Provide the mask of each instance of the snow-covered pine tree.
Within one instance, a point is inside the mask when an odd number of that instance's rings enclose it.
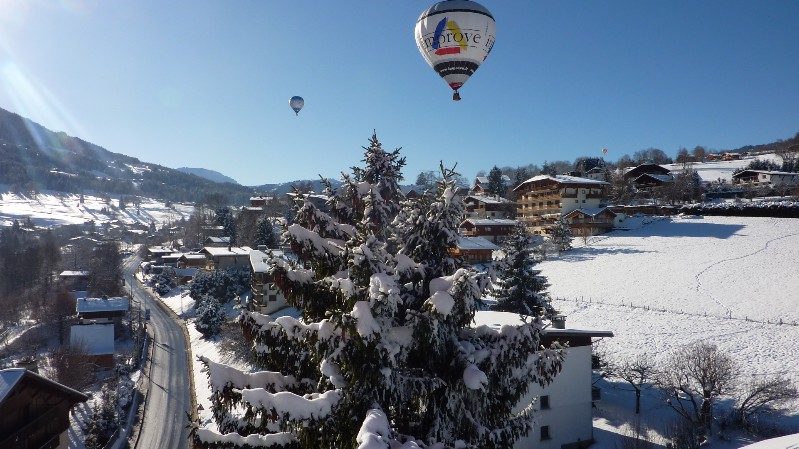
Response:
[[[534,241],[523,226],[517,226],[512,235],[502,246],[504,257],[496,263],[495,267],[497,275],[497,287],[493,293],[498,302],[490,308],[493,310],[517,313],[531,316],[548,315],[552,310],[548,295],[545,291],[548,286],[545,276],[540,275],[541,271],[534,268],[537,262],[533,254]]]
[[[224,306],[214,297],[210,296],[204,296],[201,300],[197,301],[198,305],[196,312],[197,316],[195,322],[195,327],[206,339],[219,333],[222,325],[227,316]]]
[[[374,134],[364,156],[365,167],[343,177],[343,186],[333,190],[328,183],[330,215],[319,210],[308,201],[299,204],[294,224],[288,225],[283,236],[299,259],[295,263],[272,258],[272,276],[289,303],[301,312],[301,318],[274,318],[249,311],[239,318],[246,337],[252,341],[256,361],[265,371],[245,373],[203,358],[211,387],[215,426],[193,428],[195,443],[201,447],[256,447],[366,449],[394,447],[415,448],[507,448],[532,425],[531,406],[516,414],[511,411],[533,381],[545,385],[559,372],[562,356],[558,348],[539,350],[540,322],[495,330],[484,326],[472,327],[473,318],[487,281],[486,276],[463,266],[449,255],[464,205],[455,191],[455,171],[445,169],[435,197],[400,204],[399,182],[404,161],[397,150],[386,153]]]
[[[560,217],[554,225],[549,230],[549,235],[550,239],[554,244],[557,247],[558,253],[571,249],[572,234],[569,224],[563,217]]]
[[[235,246],[237,243],[236,221],[232,211],[227,207],[221,207],[215,211],[215,220],[218,225],[223,227],[222,234],[223,237],[229,237],[229,244]]]
[[[256,247],[263,245],[269,248],[276,248],[278,245],[278,237],[275,235],[274,228],[272,221],[268,216],[264,215],[258,219],[256,224],[254,245]]]

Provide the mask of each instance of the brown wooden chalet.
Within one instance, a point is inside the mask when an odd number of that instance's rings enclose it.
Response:
[[[471,218],[483,218],[510,219],[515,218],[517,204],[510,200],[498,196],[473,194],[465,197],[464,202],[466,217]]]
[[[87,321],[104,322],[120,322],[128,311],[130,306],[128,297],[110,297],[98,298],[95,297],[91,298],[77,298],[76,311],[81,322]]]
[[[68,443],[69,415],[70,410],[75,404],[87,401],[89,396],[32,372],[21,368],[0,370],[0,449],[66,448]]]
[[[577,209],[570,212],[563,217],[569,224],[570,229],[573,235],[582,236],[590,236],[608,232],[613,229],[615,219],[617,214],[608,208]]]
[[[468,237],[482,237],[493,243],[500,243],[506,240],[513,234],[514,229],[520,225],[516,220],[506,219],[490,219],[466,218],[460,225],[461,235]]]
[[[598,208],[607,198],[607,182],[584,178],[565,175],[550,176],[546,175],[539,175],[525,181],[518,186],[514,190],[518,197],[517,219],[526,227],[531,234],[542,235],[564,215],[576,209],[583,208]]]
[[[455,247],[450,248],[450,255],[463,259],[470,264],[488,263],[492,261],[492,255],[493,251],[499,249],[495,244],[482,237],[459,237]]]
[[[641,176],[645,174],[656,175],[669,175],[671,171],[666,168],[656,164],[652,163],[645,163],[637,166],[625,172],[623,176],[625,180],[634,180]]]

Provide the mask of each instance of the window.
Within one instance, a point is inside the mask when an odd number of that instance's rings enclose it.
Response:
[[[541,439],[542,441],[551,439],[550,432],[550,427],[548,426],[542,426],[541,429]]]
[[[542,410],[551,408],[550,407],[549,399],[549,395],[544,395],[540,396],[540,407]]]

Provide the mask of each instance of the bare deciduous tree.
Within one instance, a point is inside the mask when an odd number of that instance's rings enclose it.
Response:
[[[799,399],[799,390],[793,385],[789,379],[778,376],[773,376],[751,381],[745,388],[736,408],[736,414],[741,423],[745,424],[754,416],[761,412],[777,408],[789,401]]]
[[[608,371],[611,377],[619,378],[629,383],[635,391],[636,400],[635,409],[635,414],[640,414],[640,400],[642,390],[647,387],[655,379],[657,372],[654,364],[646,354],[640,354],[634,358],[625,360],[619,363],[611,363]]]
[[[730,356],[718,350],[715,345],[706,343],[696,343],[683,350],[673,353],[659,372],[657,383],[668,395],[668,405],[685,419],[705,429],[712,435],[712,413],[713,401],[720,396],[731,392],[737,377],[737,370]]]
[[[80,391],[92,384],[94,379],[92,366],[89,362],[87,346],[82,343],[69,345],[51,348],[48,352],[46,365],[43,369],[43,374],[47,377],[57,382]]]

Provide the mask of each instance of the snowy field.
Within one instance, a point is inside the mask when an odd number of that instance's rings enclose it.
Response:
[[[744,168],[751,162],[756,159],[763,161],[770,161],[778,165],[782,165],[782,158],[773,153],[745,157],[739,160],[692,163],[687,166],[691,169],[696,170],[699,175],[704,182],[713,182],[721,179],[730,184],[732,180],[732,174],[737,169]],[[662,166],[674,172],[681,172],[684,168],[683,164],[678,164],[664,164]]]
[[[593,237],[585,247],[575,238],[575,249],[537,265],[549,281],[555,307],[567,315],[567,327],[613,330],[615,336],[600,343],[608,357],[619,361],[640,354],[645,354],[656,362],[664,360],[670,352],[695,342],[713,343],[733,357],[742,372],[742,379],[779,373],[799,383],[799,219],[721,217],[680,217],[655,219],[631,217],[625,223],[630,229]],[[595,424],[598,429],[597,439],[616,433],[629,421],[633,394],[624,390],[625,384],[608,384]],[[675,415],[655,398],[651,398],[642,418],[656,428]],[[787,415],[781,418],[782,425],[799,433],[799,404],[793,404]],[[725,447],[741,447],[745,441],[735,441]]]
[[[83,223],[93,220],[97,226],[117,220],[127,225],[136,224],[149,225],[152,221],[158,226],[187,218],[193,213],[193,204],[173,203],[172,207],[166,207],[164,203],[148,198],[142,198],[139,209],[130,203],[126,209],[118,210],[119,198],[114,196],[109,203],[96,196],[84,195],[84,203],[80,204],[80,195],[53,192],[47,193],[38,193],[35,197],[15,194],[7,190],[0,190],[0,227],[9,227],[16,220],[23,222],[28,218],[38,227],[48,227]],[[101,212],[105,208],[110,214]]]

